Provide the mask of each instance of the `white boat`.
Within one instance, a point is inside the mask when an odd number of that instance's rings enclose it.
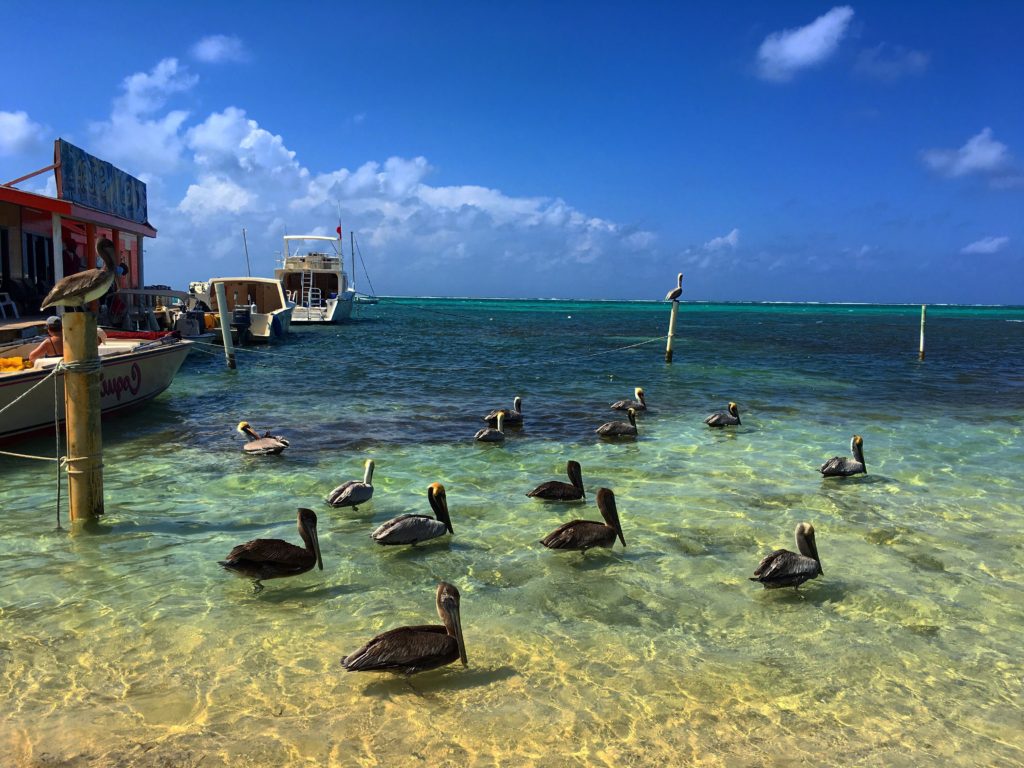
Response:
[[[98,347],[102,366],[100,376],[100,401],[103,416],[141,404],[157,396],[169,386],[191,348],[192,344],[170,335],[158,340],[110,339]],[[62,357],[45,357],[37,360],[34,366],[23,370],[6,372],[0,367],[0,441],[53,429],[55,420],[54,383],[47,381],[34,389],[31,388],[47,377]],[[35,339],[0,346],[0,358],[26,358],[42,339]],[[57,396],[57,418],[63,423],[65,408],[63,370],[55,373]],[[6,410],[2,410],[23,395],[23,399]]]
[[[350,319],[356,294],[345,271],[340,237],[308,235],[289,235],[284,237],[284,243],[280,265],[275,271],[275,277],[282,283],[289,299],[296,303],[292,321],[297,324],[329,324]]]
[[[219,312],[216,294],[216,284],[223,283],[233,330],[238,337],[237,341],[243,344],[250,340],[265,341],[284,338],[289,331],[295,308],[295,303],[286,298],[280,280],[272,278],[248,277],[216,277],[204,282],[192,282],[189,287],[198,302],[215,312]]]

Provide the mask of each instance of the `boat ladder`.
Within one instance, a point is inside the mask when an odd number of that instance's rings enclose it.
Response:
[[[313,285],[314,278],[312,270],[302,271],[301,282],[301,305],[311,309],[322,307],[322,295],[321,290]]]

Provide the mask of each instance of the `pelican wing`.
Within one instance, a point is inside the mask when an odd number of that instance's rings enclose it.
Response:
[[[526,495],[530,497],[535,497],[547,500],[564,501],[570,501],[582,499],[583,495],[581,491],[571,484],[560,481],[549,481],[539,485]]]
[[[737,424],[738,420],[728,412],[716,412],[709,415],[704,421],[705,424],[714,427],[723,427]]]
[[[289,445],[288,441],[278,437],[264,437],[246,443],[243,447],[243,451],[248,454],[255,455],[262,455],[279,454]]]
[[[113,272],[103,269],[90,269],[66,277],[57,283],[45,297],[41,306],[41,310],[57,305],[78,306],[101,297],[108,291],[114,280]]]
[[[234,547],[224,562],[228,564],[236,564],[242,561],[286,563],[301,555],[304,560],[309,557],[306,549],[279,539],[256,539]]]
[[[505,416],[504,423],[507,425],[521,424],[523,421],[523,417],[522,413],[511,409],[495,409],[482,418],[491,426],[496,426],[497,422],[497,417],[499,410],[505,410]]]
[[[342,666],[348,671],[394,671],[408,674],[449,664],[459,658],[458,644],[455,638],[448,635],[445,627],[440,625],[402,627],[388,631],[376,636],[358,650],[343,659]]]
[[[503,432],[491,427],[480,429],[474,436],[476,441],[493,442],[502,442],[505,438]]]
[[[599,435],[606,436],[631,436],[637,434],[637,428],[627,422],[609,422],[598,427],[596,431]]]
[[[646,410],[646,406],[638,401],[634,400],[625,399],[614,402],[610,406],[611,409],[620,410],[628,410],[629,408],[633,408],[639,411]]]
[[[355,506],[369,501],[373,494],[373,486],[360,481],[351,480],[344,483],[331,491],[326,500],[333,507]]]
[[[545,547],[556,549],[567,549],[574,550],[591,548],[597,546],[610,547],[617,533],[612,528],[602,523],[582,520],[574,520],[561,526],[540,541]]]
[[[384,523],[370,535],[379,544],[390,545],[413,544],[441,536],[447,532],[445,525],[441,521],[425,515],[407,514],[392,519]]]
[[[751,580],[761,582],[767,587],[797,586],[810,579],[814,578],[819,574],[821,569],[818,561],[800,554],[783,549],[772,551],[763,558],[756,569]]]
[[[826,476],[847,476],[859,473],[864,471],[864,466],[861,462],[845,457],[836,456],[829,459],[820,467],[819,471]]]

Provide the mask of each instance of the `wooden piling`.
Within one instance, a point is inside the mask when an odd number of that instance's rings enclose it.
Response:
[[[672,303],[665,358],[665,362],[671,364],[673,359],[673,340],[675,332],[676,321],[679,304],[678,300],[674,300]]]
[[[233,347],[231,333],[231,318],[227,307],[226,292],[223,282],[216,282],[215,287],[224,349],[228,368],[234,370],[236,366],[235,353]]]
[[[921,308],[920,333],[919,352],[919,361],[923,361],[925,358],[925,335],[926,313],[926,305],[922,303]]]
[[[101,374],[97,364],[96,370],[88,373],[66,370],[64,374],[67,448],[69,458],[68,475],[70,518],[72,522],[86,522],[104,513],[100,386]],[[98,360],[97,324],[95,316],[89,312],[68,312],[63,315],[63,342],[64,362],[69,364]]]

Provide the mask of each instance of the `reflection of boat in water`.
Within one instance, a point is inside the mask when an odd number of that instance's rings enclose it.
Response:
[[[297,324],[331,324],[350,318],[356,294],[345,271],[340,237],[308,235],[289,235],[284,237],[284,245],[279,268],[275,269],[275,276],[283,285],[289,299],[296,303],[291,321]]]
[[[193,345],[171,335],[158,340],[110,339],[98,347],[102,365],[100,379],[100,402],[103,416],[146,402],[164,391],[170,384]],[[53,429],[55,416],[54,385],[50,382],[31,389],[49,375],[62,357],[44,357],[36,361],[35,366],[19,370],[10,370],[15,364],[0,366],[0,426],[0,441]],[[22,362],[40,342],[40,338],[0,346],[0,360]],[[57,417],[63,422],[65,410],[63,372],[57,372]],[[24,394],[24,398],[7,411],[2,410]]]
[[[223,283],[233,331],[239,336],[238,341],[244,344],[247,340],[266,341],[283,338],[289,331],[295,304],[286,299],[280,280],[272,278],[248,277],[218,277],[205,282],[190,283],[190,291],[197,300],[214,312],[219,312],[216,294],[216,284]]]

